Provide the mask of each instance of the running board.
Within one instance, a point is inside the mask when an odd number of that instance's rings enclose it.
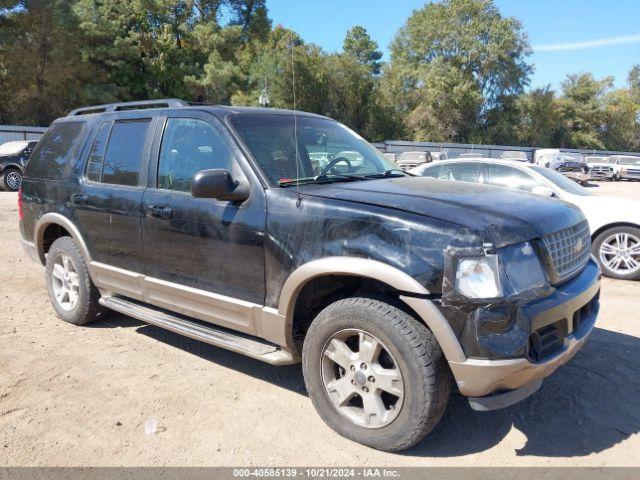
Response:
[[[276,345],[240,334],[235,334],[213,326],[205,326],[199,323],[182,318],[150,306],[144,306],[118,297],[104,296],[99,299],[100,304],[108,308],[146,323],[219,347],[229,350],[275,365],[285,365],[299,362],[290,352]]]

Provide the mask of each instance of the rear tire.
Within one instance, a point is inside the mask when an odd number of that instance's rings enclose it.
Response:
[[[96,320],[105,309],[99,303],[100,293],[91,280],[84,257],[73,239],[65,236],[59,238],[53,242],[47,255],[46,270],[46,280],[50,299],[57,314],[62,320],[75,325],[84,325]]]
[[[626,280],[635,280],[640,278],[640,228],[625,226],[621,226],[608,229],[598,235],[592,245],[592,252],[600,265],[603,275],[608,277]]]
[[[392,300],[383,298],[355,297],[334,302],[321,311],[311,324],[304,341],[302,357],[305,382],[312,403],[323,420],[340,435],[360,443],[385,451],[399,451],[412,447],[420,441],[437,425],[445,411],[451,390],[449,371],[445,358],[432,332]]]
[[[17,169],[12,167],[8,167],[0,173],[0,188],[8,191],[15,192],[19,190],[22,180],[22,173]]]

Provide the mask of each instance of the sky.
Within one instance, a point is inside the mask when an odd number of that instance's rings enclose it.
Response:
[[[520,20],[534,50],[529,60],[534,66],[530,87],[535,88],[549,84],[557,89],[566,76],[573,73],[590,72],[597,78],[614,75],[616,87],[625,86],[628,72],[635,63],[640,63],[640,0],[495,0],[503,16],[515,16]],[[384,53],[384,61],[389,59],[388,45],[414,9],[420,8],[425,4],[425,0],[323,0],[319,1],[283,0],[266,0],[270,15],[275,25],[281,24],[298,32],[305,41],[318,44],[328,52],[340,51],[344,37],[349,28],[358,24],[365,27]]]

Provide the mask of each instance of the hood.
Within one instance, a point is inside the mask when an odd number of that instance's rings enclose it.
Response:
[[[585,219],[579,208],[562,201],[537,195],[471,183],[433,179],[426,177],[403,177],[399,178],[301,186],[300,190],[303,194],[390,208],[437,219],[471,229],[485,240],[494,244],[497,248],[534,239],[574,225]]]

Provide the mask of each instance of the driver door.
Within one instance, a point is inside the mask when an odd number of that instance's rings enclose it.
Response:
[[[149,183],[142,200],[142,232],[149,300],[153,304],[196,317],[215,317],[215,299],[219,295],[233,299],[263,305],[265,293],[263,242],[266,214],[263,190],[252,185],[250,198],[241,203],[192,197],[190,192],[191,178],[197,172],[204,169],[225,169],[232,173],[232,178],[250,182],[238,162],[242,155],[223,125],[212,115],[202,112],[180,112],[168,115],[160,121],[161,127],[156,135],[149,176]],[[243,331],[244,321],[240,316],[237,320],[243,324],[216,322]]]

